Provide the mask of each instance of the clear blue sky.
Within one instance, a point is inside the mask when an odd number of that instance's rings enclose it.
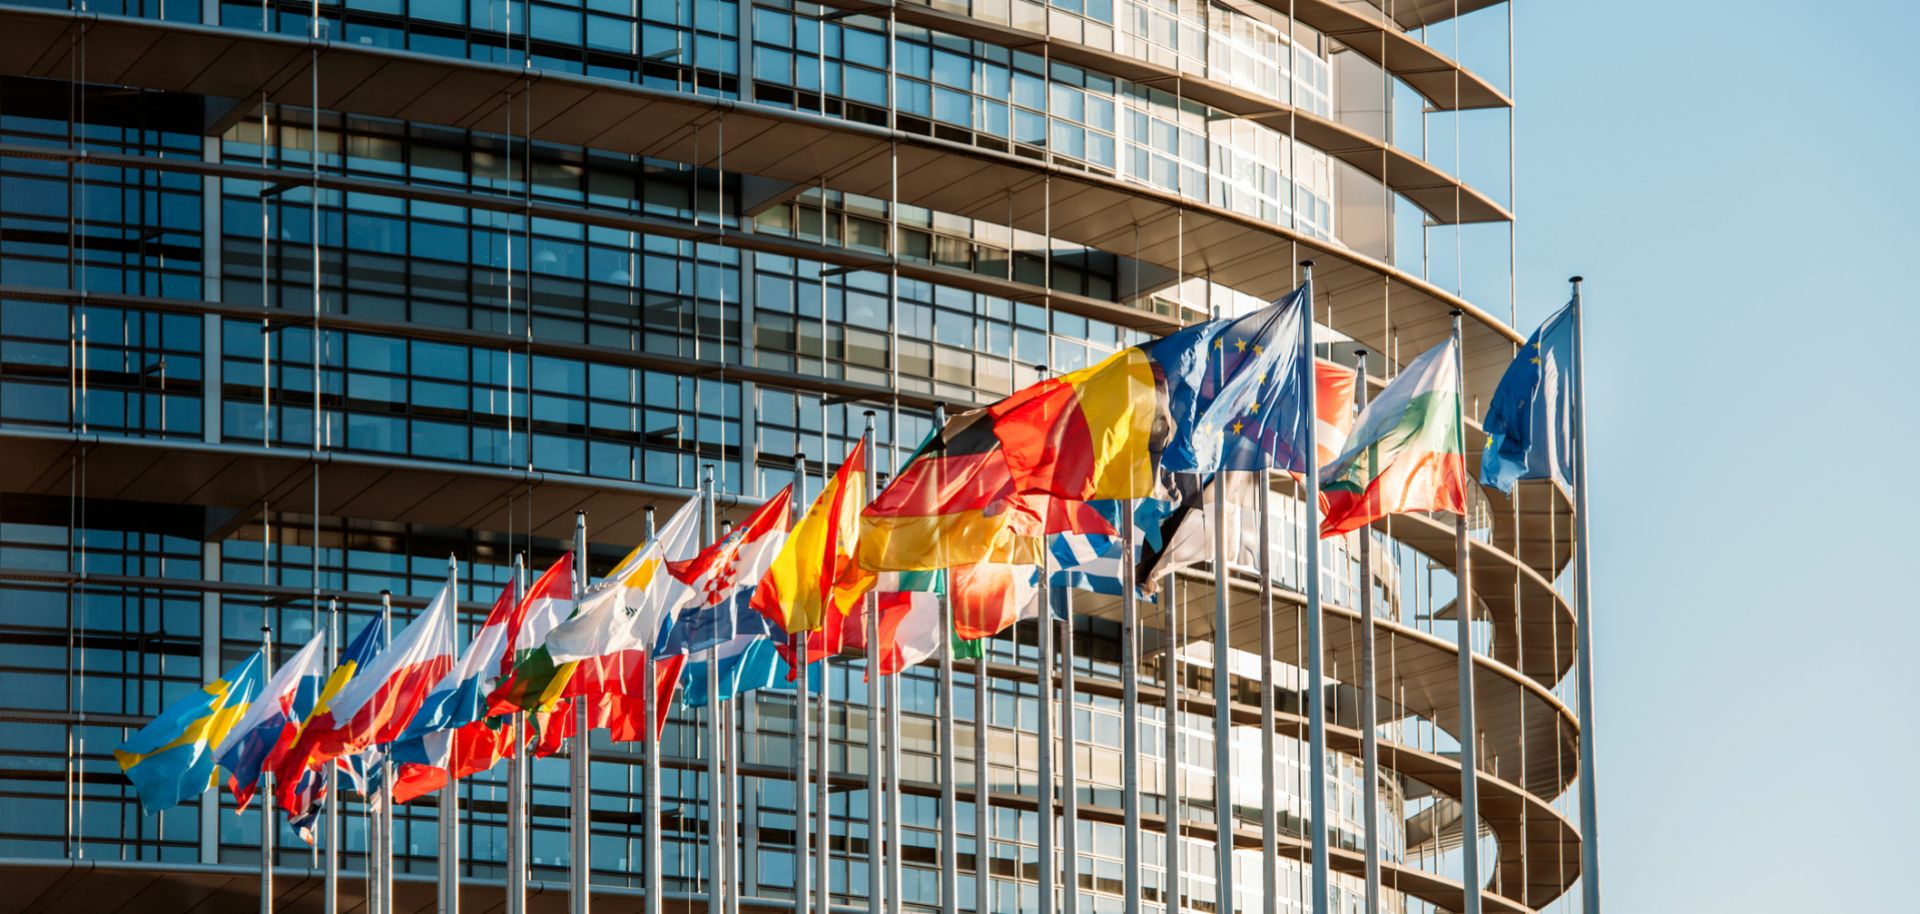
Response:
[[[1910,885],[1900,886],[1920,818],[1912,692],[1920,660],[1919,550],[1920,411],[1912,383],[1920,361],[1920,295],[1916,295],[1920,71],[1912,61],[1920,14],[1912,3],[1517,0],[1520,319],[1528,328],[1564,298],[1567,275],[1587,275],[1588,343],[1604,892],[1611,912],[1883,912],[1920,910]]]

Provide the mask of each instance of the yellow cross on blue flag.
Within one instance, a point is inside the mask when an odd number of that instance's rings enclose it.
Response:
[[[208,683],[170,706],[113,751],[120,767],[134,785],[143,810],[149,814],[169,809],[207,789],[213,780],[216,756],[231,731],[263,688],[264,678],[261,651],[256,651],[222,677]]]

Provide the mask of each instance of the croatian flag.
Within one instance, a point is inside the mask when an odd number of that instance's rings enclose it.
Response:
[[[758,508],[743,524],[687,561],[667,563],[670,575],[684,586],[675,628],[684,627],[686,650],[702,650],[732,641],[737,632],[737,622],[754,588],[769,569],[787,538],[790,510],[791,485]]]
[[[507,650],[508,627],[516,608],[511,585],[502,592],[456,666],[431,689],[411,723],[390,751],[392,759],[399,767],[395,785],[395,799],[401,803],[441,787],[449,780],[489,768],[501,757],[510,736],[507,728],[489,726],[486,701]]]
[[[263,771],[272,769],[292,746],[299,733],[304,709],[300,707],[300,696],[317,694],[324,672],[324,643],[326,636],[322,633],[314,637],[269,679],[261,695],[257,697],[231,731],[216,760],[229,774],[228,785],[238,808],[246,808],[254,794]]]

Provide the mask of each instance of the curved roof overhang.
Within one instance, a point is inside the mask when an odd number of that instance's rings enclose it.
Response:
[[[311,102],[309,62],[317,58],[320,107],[472,130],[504,124],[506,104],[535,112],[530,132],[535,139],[685,162],[888,199],[896,189],[902,203],[1013,226],[1206,277],[1255,296],[1276,298],[1298,283],[1297,259],[1317,259],[1316,286],[1324,306],[1336,311],[1335,329],[1383,352],[1390,337],[1415,353],[1447,337],[1454,309],[1466,315],[1464,342],[1468,394],[1489,395],[1521,337],[1485,311],[1410,274],[1322,240],[1160,191],[1060,166],[891,130],[710,97],[697,97],[596,80],[365,47],[91,14],[8,9],[0,12],[0,73],[96,82],[299,105]],[[85,28],[90,48],[85,73],[72,60],[74,28]]]
[[[893,6],[899,21],[1009,48],[1046,53],[1050,58],[1171,92],[1291,136],[1351,166],[1415,203],[1437,224],[1512,221],[1512,214],[1490,197],[1426,161],[1376,137],[1281,101],[1214,80],[1084,44],[912,3]],[[831,5],[884,16],[887,5],[835,0]]]
[[[1395,3],[1396,17],[1390,19],[1374,4],[1337,0],[1247,0],[1286,15],[1291,12],[1300,23],[1334,39],[1401,79],[1441,110],[1512,107],[1512,101],[1500,89],[1435,48],[1408,34],[1408,30],[1449,18],[1454,14],[1437,15],[1443,7],[1452,10],[1451,0],[1411,0]],[[1500,0],[1464,0],[1458,5],[1461,14],[1494,4]]]

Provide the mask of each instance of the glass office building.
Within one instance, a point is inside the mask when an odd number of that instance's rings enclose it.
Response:
[[[262,820],[221,793],[146,817],[110,754],[129,731],[270,637],[281,660],[309,638],[334,600],[349,634],[376,617],[384,589],[405,618],[440,586],[449,553],[460,560],[465,631],[477,625],[523,553],[536,573],[570,547],[576,511],[586,510],[591,572],[604,572],[644,535],[644,508],[677,508],[712,464],[724,513],[737,518],[794,478],[794,454],[835,465],[873,417],[883,472],[927,435],[936,403],[961,410],[1210,315],[1256,307],[1299,284],[1298,261],[1313,259],[1321,355],[1351,365],[1362,348],[1376,384],[1442,337],[1462,310],[1468,402],[1485,402],[1514,350],[1511,9],[1481,0],[913,0],[816,5],[788,0],[446,0],[0,2],[0,864],[28,907],[58,903],[165,911],[254,905]],[[1324,544],[1334,909],[1363,911],[1359,631],[1371,625],[1379,645],[1381,908],[1394,912],[1461,911],[1469,884],[1486,911],[1562,910],[1579,872],[1571,613],[1565,597],[1572,506],[1557,489],[1523,486],[1515,497],[1476,492],[1471,525],[1480,872],[1465,875],[1452,523],[1410,516],[1373,530],[1373,573],[1361,581],[1354,536]],[[1216,629],[1211,572],[1174,579],[1142,614],[1139,776],[1147,830],[1136,868],[1144,912],[1306,911],[1302,511],[1283,482],[1274,494],[1274,652],[1263,671],[1254,570],[1235,567],[1228,629]],[[1039,912],[1038,717],[1060,699],[1028,621],[991,642],[985,665],[959,664],[958,738],[941,746],[931,666],[901,677],[902,908],[939,910],[940,820],[956,821],[960,911]],[[1076,593],[1072,759],[1077,860],[1055,864],[1087,913],[1119,914],[1129,880],[1122,819],[1121,625],[1115,600]],[[793,693],[767,690],[737,703],[740,907],[790,908],[797,874]],[[839,903],[865,905],[872,826],[864,669],[853,660],[831,670],[832,892]],[[704,713],[676,708],[663,738],[663,889],[671,903],[701,905],[706,886]],[[618,907],[636,904],[643,784],[636,749],[597,735],[591,756],[592,884]],[[460,785],[462,867],[470,898],[497,904],[503,873],[505,775],[495,770]],[[570,866],[566,759],[533,763],[530,865],[552,906]],[[403,905],[432,896],[437,820],[425,800],[399,814],[394,843]],[[283,907],[317,909],[313,853],[286,831],[277,843]],[[1279,849],[1273,896],[1263,886],[1263,765],[1272,769]],[[364,804],[344,800],[347,879],[363,874]],[[935,766],[954,755],[960,808],[943,811]],[[1261,741],[1262,678],[1277,682],[1272,752]],[[1236,847],[1229,891],[1214,850],[1226,823]]]

